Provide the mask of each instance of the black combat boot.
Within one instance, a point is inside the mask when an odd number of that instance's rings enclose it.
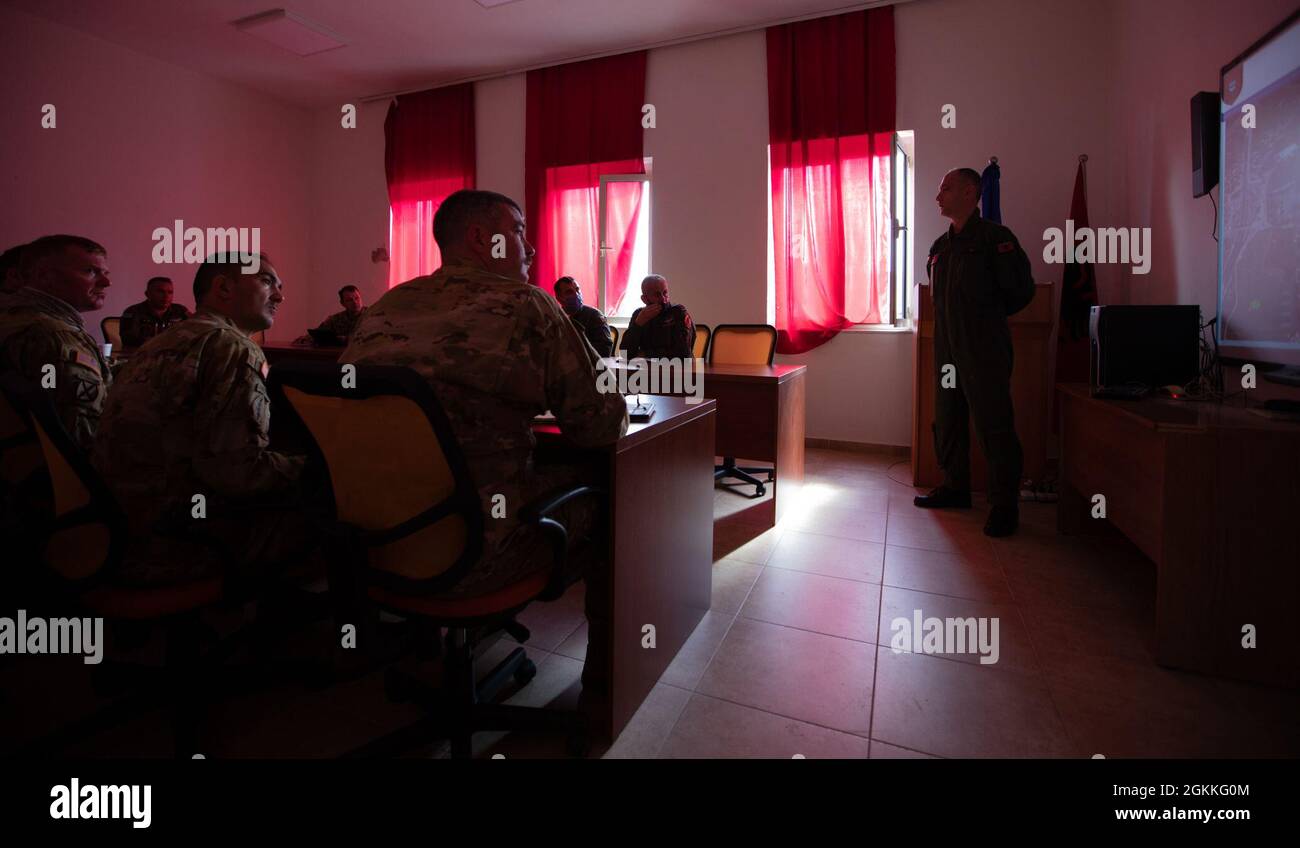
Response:
[[[971,508],[971,497],[969,491],[963,492],[954,491],[943,486],[939,486],[926,495],[914,497],[914,505],[921,508]]]

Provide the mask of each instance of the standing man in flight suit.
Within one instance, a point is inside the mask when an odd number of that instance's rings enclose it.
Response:
[[[991,510],[983,532],[992,537],[1008,536],[1017,530],[1019,489],[1023,455],[1015,429],[1010,386],[1014,355],[1006,317],[1024,308],[1033,299],[1034,287],[1028,258],[1010,229],[982,218],[977,207],[980,196],[980,174],[966,167],[946,173],[936,198],[941,214],[953,223],[931,246],[927,262],[935,314],[936,412],[934,428],[936,454],[945,481],[928,495],[915,497],[914,505],[924,508],[970,508],[969,420],[972,416],[989,469],[989,499]]]

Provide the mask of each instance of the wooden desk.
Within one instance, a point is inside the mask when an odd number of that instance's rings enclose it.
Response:
[[[790,509],[803,482],[805,448],[806,365],[705,365],[703,395],[718,402],[715,455],[773,463],[775,468],[772,500],[761,504],[756,516],[768,526],[774,526]]]
[[[1034,297],[1027,307],[1008,319],[1014,349],[1014,364],[1011,386],[1017,434],[1022,444],[1024,460],[1022,477],[1043,480],[1047,458],[1047,442],[1050,419],[1051,389],[1048,369],[1056,351],[1049,348],[1052,324],[1053,282],[1036,284]],[[917,312],[912,452],[913,484],[919,487],[936,487],[944,481],[935,453],[932,427],[935,417],[934,313],[930,285],[920,285],[915,288]],[[987,490],[987,466],[973,421],[971,427],[971,486],[977,490]]]
[[[1061,532],[1079,532],[1092,524],[1093,495],[1106,495],[1106,518],[1157,564],[1156,658],[1161,664],[1236,678],[1296,687],[1300,684],[1300,640],[1294,623],[1300,598],[1300,534],[1296,529],[1300,499],[1300,423],[1263,418],[1237,405],[1155,399],[1119,401],[1093,399],[1085,385],[1060,385],[1061,468],[1057,523]],[[1243,649],[1243,626],[1255,625],[1257,648]]]
[[[710,607],[713,522],[713,451],[716,404],[710,400],[688,405],[681,397],[645,396],[657,411],[649,422],[633,424],[619,442],[605,450],[611,506],[610,561],[612,569],[610,608],[612,612],[610,666],[606,671],[613,692],[604,735],[613,740],[626,725]],[[540,448],[571,450],[555,425],[534,426]],[[655,647],[643,647],[645,625],[654,625]]]
[[[282,361],[299,360],[337,362],[345,348],[341,347],[317,347],[309,345],[295,345],[288,341],[266,341],[261,345],[268,364],[272,366]]]

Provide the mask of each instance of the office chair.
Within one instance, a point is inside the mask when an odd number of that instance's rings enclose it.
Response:
[[[708,325],[696,323],[694,326],[696,333],[692,354],[693,357],[699,359],[707,359],[708,344],[710,339],[711,333],[710,329]]]
[[[620,328],[611,324],[609,328],[611,332],[611,336],[613,345],[611,355],[617,357],[619,353],[620,332]]]
[[[311,448],[327,469],[334,516],[325,529],[337,554],[330,580],[341,618],[373,626],[375,609],[422,621],[431,635],[447,627],[443,690],[390,668],[385,688],[391,701],[413,700],[427,711],[424,720],[356,750],[350,756],[392,755],[439,738],[450,737],[453,758],[470,757],[473,732],[491,730],[549,730],[566,732],[573,752],[586,750],[586,723],[581,713],[489,703],[510,678],[525,686],[537,669],[520,646],[480,681],[475,677],[475,648],[488,637],[504,631],[523,644],[530,634],[514,617],[533,600],[557,600],[573,581],[566,572],[567,531],[549,515],[569,499],[602,493],[593,487],[575,486],[522,508],[521,520],[536,527],[548,541],[554,559],[551,571],[531,574],[488,594],[465,597],[448,594],[478,562],[483,550],[484,520],[476,486],[452,428],[430,386],[414,371],[401,367],[357,366],[355,388],[342,389],[337,365],[288,361],[272,371],[271,392],[277,418],[293,417],[308,433]]]
[[[739,364],[758,365],[771,365],[774,355],[777,336],[776,329],[770,325],[756,324],[720,324],[713,333],[708,347],[708,364],[713,365]],[[737,467],[735,457],[724,457],[724,463],[715,467],[715,481],[731,478],[737,479],[756,487],[753,498],[762,498],[766,493],[766,483],[753,475],[766,474],[768,484],[774,480],[774,469],[769,467]]]
[[[121,316],[104,317],[101,321],[101,330],[104,341],[113,344],[113,353],[121,353],[124,349],[120,332]]]
[[[112,578],[123,556],[127,535],[126,518],[104,482],[64,431],[50,404],[47,393],[10,374],[0,380],[0,419],[4,432],[6,483],[11,469],[44,485],[40,517],[26,516],[38,526],[31,527],[19,561],[5,574],[26,607],[46,609],[59,615],[102,617],[110,621],[162,624],[166,630],[166,662],[160,674],[129,697],[28,744],[21,750],[30,755],[48,754],[139,714],[160,691],[170,707],[175,756],[188,759],[196,751],[211,661],[223,659],[237,642],[224,643],[225,650],[205,654],[200,646],[206,633],[198,615],[226,599],[223,579],[216,577],[170,586],[142,588],[117,584]],[[93,674],[97,689],[121,676],[141,677],[141,668],[105,660]],[[39,446],[39,467],[34,467],[29,447]]]

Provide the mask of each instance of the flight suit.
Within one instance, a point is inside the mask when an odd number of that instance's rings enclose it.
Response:
[[[146,343],[131,357],[117,378],[104,409],[92,461],[127,514],[131,539],[119,577],[120,581],[154,586],[186,581],[218,573],[253,578],[268,567],[294,568],[312,545],[311,523],[303,511],[281,507],[294,502],[305,459],[269,450],[270,403],[264,382],[267,366],[262,350],[226,316],[200,309],[192,317]],[[194,495],[204,495],[208,516],[194,527],[219,541],[234,559],[226,563],[207,546],[155,533],[154,524],[164,515],[191,515]]]
[[[584,305],[569,316],[574,325],[584,336],[600,357],[609,357],[613,355],[613,342],[610,329],[604,315],[598,310],[592,307]]]
[[[664,358],[687,359],[692,358],[696,332],[692,319],[684,305],[674,303],[642,327],[636,324],[636,319],[644,307],[634,310],[620,348],[627,351],[627,358]]]
[[[1010,229],[982,218],[977,209],[958,234],[950,230],[933,242],[927,261],[927,275],[931,281],[935,323],[935,411],[934,434],[937,461],[944,473],[944,487],[961,493],[970,491],[969,421],[972,417],[989,469],[989,501],[993,506],[1018,504],[1023,453],[1015,428],[1010,386],[1014,354],[1006,317],[1024,308],[1033,299],[1034,287],[1028,258]],[[955,387],[944,388],[944,365],[955,365]]]
[[[0,294],[0,372],[14,373],[36,385],[47,387],[45,365],[53,365],[53,385],[49,386],[55,411],[64,428],[75,443],[85,452],[91,449],[112,376],[98,343],[86,332],[81,314],[63,300],[29,286],[14,292]]]

